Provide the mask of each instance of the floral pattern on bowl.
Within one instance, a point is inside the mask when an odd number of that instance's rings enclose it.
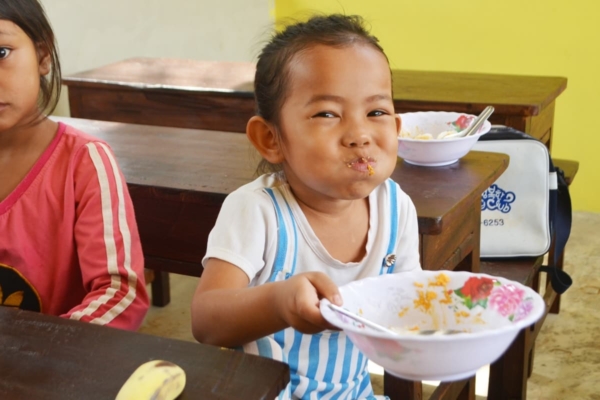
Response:
[[[489,306],[497,311],[501,316],[506,317],[511,321],[517,321],[521,320],[531,313],[533,309],[533,299],[531,296],[527,297],[525,291],[511,284],[503,284],[497,280],[484,277],[470,277],[461,288],[454,290],[454,293],[461,298],[464,306],[470,309],[477,307],[487,308]]]

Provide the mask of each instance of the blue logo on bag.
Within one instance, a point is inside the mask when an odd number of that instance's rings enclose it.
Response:
[[[511,204],[516,200],[516,195],[512,192],[503,190],[495,184],[493,184],[482,194],[481,203],[481,211],[490,210],[490,211],[497,210],[503,213],[509,213],[511,210]]]

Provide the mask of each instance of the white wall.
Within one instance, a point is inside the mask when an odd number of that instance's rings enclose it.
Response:
[[[274,0],[55,0],[41,0],[56,34],[64,76],[135,56],[184,58],[204,60],[243,61],[254,61],[273,25]],[[68,115],[67,89],[63,87],[63,93],[55,115]]]

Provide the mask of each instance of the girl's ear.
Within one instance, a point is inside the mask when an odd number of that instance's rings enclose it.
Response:
[[[396,132],[398,136],[401,130],[402,124],[402,122],[401,117],[397,114],[395,114],[396,126],[397,131]]]
[[[246,134],[250,141],[265,160],[272,164],[277,164],[282,163],[284,159],[279,140],[279,136],[275,130],[276,128],[259,116],[253,116],[248,122],[246,130]]]
[[[37,47],[37,52],[39,63],[39,72],[42,77],[48,75],[51,69],[51,58],[50,53],[47,48],[47,47],[39,43]]]

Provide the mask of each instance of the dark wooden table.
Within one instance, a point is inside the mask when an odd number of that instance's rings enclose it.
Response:
[[[216,62],[179,59],[134,58],[64,77],[64,83],[69,89],[69,98],[72,117],[153,125],[238,132],[245,132],[247,121],[254,113],[253,83],[255,67],[253,63]],[[478,114],[489,104],[496,108],[490,120],[494,123],[513,127],[540,139],[551,147],[556,98],[566,89],[567,79],[562,77],[527,76],[402,70],[393,70],[394,90],[394,101],[397,112],[422,111],[453,111]]]
[[[226,196],[237,188],[253,179],[259,157],[245,136],[236,133],[183,129],[68,118],[54,118],[107,141],[113,149],[125,176],[133,199],[148,268],[196,276],[202,273],[201,260],[206,250],[206,240]],[[430,168],[414,166],[399,160],[392,177],[412,199],[416,206],[421,242],[422,265],[426,270],[453,269],[467,258],[470,270],[478,270],[479,254],[480,195],[508,166],[508,156],[496,153],[472,152],[455,164],[444,167]]]
[[[289,382],[289,366],[277,361],[211,346],[131,332],[0,306],[0,399],[11,400],[101,400],[114,399],[123,384],[138,366],[150,360],[160,359],[177,363],[186,373],[186,387],[178,400],[217,399],[265,399],[272,400]]]

